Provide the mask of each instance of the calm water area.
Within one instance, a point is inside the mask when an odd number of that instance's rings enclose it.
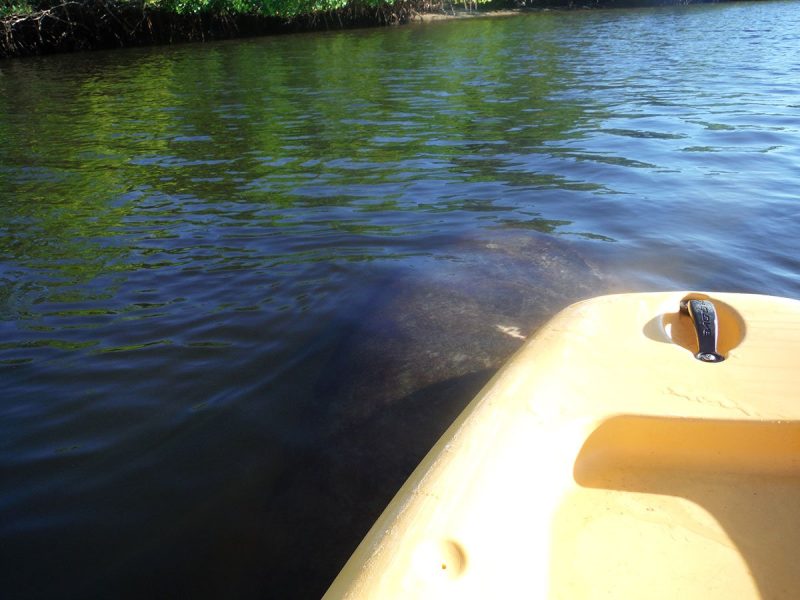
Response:
[[[204,44],[0,61],[0,596],[7,598],[318,598],[393,494],[451,420],[531,331],[571,301],[609,292],[687,289],[754,292],[800,297],[800,2],[768,1],[668,8],[553,12],[419,24],[397,28],[305,34]]]

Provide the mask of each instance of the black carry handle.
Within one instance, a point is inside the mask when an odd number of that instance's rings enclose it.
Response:
[[[693,322],[698,343],[698,351],[695,357],[704,362],[721,362],[725,357],[717,352],[718,330],[716,309],[710,300],[689,299],[681,301],[681,310],[689,315]]]

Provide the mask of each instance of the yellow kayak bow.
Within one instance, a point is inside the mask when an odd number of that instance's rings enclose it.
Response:
[[[390,503],[327,591],[326,598],[452,598],[667,599],[800,598],[800,301],[744,294],[649,293],[607,296],[578,303],[561,312],[529,340],[457,418]]]

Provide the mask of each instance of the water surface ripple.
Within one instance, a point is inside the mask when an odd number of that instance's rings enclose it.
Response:
[[[800,186],[800,53],[800,3],[762,2],[642,10],[545,12],[515,17],[0,62],[0,595],[11,598],[206,597],[318,597],[404,478],[468,399],[519,344],[521,335],[573,300],[608,291],[698,288],[800,296],[797,190]]]

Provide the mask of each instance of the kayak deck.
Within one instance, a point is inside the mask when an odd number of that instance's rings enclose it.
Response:
[[[529,340],[461,414],[402,487],[328,590],[327,597],[390,598],[484,598],[489,597],[586,598],[791,598],[800,590],[800,569],[796,569],[800,535],[800,400],[796,373],[800,363],[800,302],[755,295],[717,294],[712,297],[719,325],[718,351],[726,360],[715,365],[694,359],[698,344],[691,318],[678,310],[685,293],[612,295],[579,303],[563,311]]]

